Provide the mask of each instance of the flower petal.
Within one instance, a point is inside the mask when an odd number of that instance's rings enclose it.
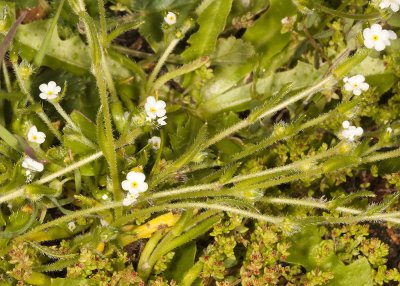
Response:
[[[121,184],[122,188],[123,189],[127,191],[130,189],[131,185],[131,183],[127,180],[123,180]]]
[[[48,90],[48,85],[46,84],[42,84],[39,86],[39,90],[44,93],[46,93]]]
[[[132,171],[127,174],[127,180],[129,180],[131,182],[136,181],[140,182],[144,182],[145,180],[145,175],[143,173],[139,172]]]

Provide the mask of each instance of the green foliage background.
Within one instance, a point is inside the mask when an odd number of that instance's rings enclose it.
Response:
[[[152,1],[134,0],[21,0],[0,2],[1,51],[5,53],[1,68],[0,103],[0,285],[351,285],[396,285],[400,280],[397,264],[399,212],[398,189],[400,185],[399,135],[400,131],[399,39],[394,40],[383,52],[365,49],[362,30],[377,22],[396,33],[400,24],[399,13],[379,8],[380,1],[349,0],[343,1],[302,0],[156,0]],[[126,192],[121,189],[121,182],[131,170],[145,173],[149,188],[131,207],[121,205]],[[149,95],[167,102],[167,126],[157,126],[146,121],[143,106]],[[359,96],[353,96],[343,88],[343,77],[363,74],[371,88]],[[55,103],[39,99],[39,85],[53,80],[64,89]],[[344,119],[364,129],[363,137],[354,143],[340,137]],[[27,176],[21,164],[26,155],[44,163],[45,171]],[[46,133],[46,141],[40,146],[28,142],[26,135],[31,125]],[[169,11],[177,14],[177,23],[168,26],[163,19]],[[153,136],[161,137],[161,146],[156,151],[147,140]],[[20,26],[16,22],[25,10],[27,14]]]

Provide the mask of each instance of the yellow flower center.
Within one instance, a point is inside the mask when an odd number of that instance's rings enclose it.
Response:
[[[357,88],[358,86],[358,84],[356,83],[352,85],[355,87],[353,88]]]
[[[379,40],[379,36],[377,35],[373,35],[372,39],[375,41],[378,41]]]
[[[135,180],[134,182],[131,183],[131,187],[133,188],[137,188],[138,184]]]
[[[37,140],[39,138],[35,135],[33,135],[33,140]]]
[[[47,94],[49,95],[53,95],[53,91],[48,91]]]
[[[150,110],[150,112],[155,113],[156,112],[156,108],[155,107],[151,107]]]

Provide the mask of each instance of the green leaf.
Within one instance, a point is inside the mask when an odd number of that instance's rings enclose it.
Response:
[[[194,264],[197,248],[195,243],[191,243],[177,249],[168,269],[162,275],[169,280],[173,279],[174,280],[179,282],[183,277],[184,275]]]
[[[193,60],[202,56],[211,55],[215,49],[217,41],[218,36],[223,30],[232,5],[232,0],[221,0],[217,1],[213,1],[201,14],[198,19],[198,23],[200,26],[199,30],[189,38],[188,42],[191,46],[182,53],[182,57],[187,61]]]
[[[332,270],[334,275],[334,279],[330,280],[327,286],[340,286],[357,285],[370,286],[374,285],[373,282],[373,271],[368,261],[364,256],[351,264],[346,266],[338,259],[337,264],[333,264],[334,266]]]
[[[291,39],[291,34],[289,33],[281,34],[282,25],[281,20],[286,17],[289,17],[295,15],[297,11],[291,0],[270,0],[270,5],[266,13],[265,13],[257,20],[253,26],[247,29],[243,37],[243,39],[252,43],[258,53],[262,53],[262,59],[261,63],[263,67],[267,67],[271,59],[285,48],[284,47],[288,45]]]
[[[212,57],[211,55],[212,63],[217,66],[214,72],[214,77],[201,89],[205,99],[209,99],[216,95],[220,94],[227,91],[235,85],[249,73],[253,70],[254,64],[253,58],[255,54],[254,48],[251,44],[239,39],[235,39],[233,36],[226,39],[219,39],[216,51]]]
[[[332,272],[334,277],[327,285],[333,286],[364,285],[373,285],[372,269],[365,257],[360,258],[349,265],[344,265],[342,261],[335,255],[330,255],[325,258],[321,265],[316,264],[314,249],[323,241],[322,238],[323,234],[319,232],[319,228],[315,226],[309,226],[303,228],[301,232],[297,233],[290,237],[291,247],[289,251],[290,254],[286,260],[288,262],[298,264],[304,266],[307,271],[311,271],[317,267],[324,271],[328,271]]]
[[[60,69],[69,71],[78,74],[90,73],[91,63],[88,46],[81,40],[81,38],[77,35],[62,41],[59,37],[57,28],[55,29],[53,34],[44,59],[43,60],[43,65],[48,66],[54,69]],[[24,25],[20,26],[16,34],[15,39],[18,50],[24,59],[28,60],[32,60],[40,48],[46,34],[46,32],[50,27],[51,23],[48,19],[44,21],[37,21]],[[131,77],[130,71],[117,62],[109,58],[108,62],[110,70],[113,76],[119,79],[125,79]]]
[[[70,115],[71,118],[74,123],[79,127],[83,134],[85,136],[93,142],[96,142],[97,137],[96,136],[96,127],[94,123],[82,113],[76,110],[74,110]]]
[[[324,67],[317,71],[312,65],[301,62],[299,62],[296,67],[288,71],[272,74],[264,78],[258,79],[255,88],[257,94],[263,94],[265,99],[272,96],[274,92],[278,91],[285,85],[289,83],[293,83],[292,89],[294,90],[306,87],[312,85],[319,77],[322,74],[326,71]],[[222,111],[226,110],[241,111],[250,109],[252,100],[252,89],[254,88],[253,84],[247,84],[218,95],[216,95],[206,101],[199,106],[200,111],[198,116],[208,117]]]

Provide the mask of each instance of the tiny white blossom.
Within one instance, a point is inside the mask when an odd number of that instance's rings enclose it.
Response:
[[[106,220],[102,219],[100,219],[100,223],[102,227],[107,227],[109,224]]]
[[[341,133],[342,137],[352,142],[354,141],[356,137],[358,137],[362,136],[363,132],[363,128],[354,126],[351,126],[349,122],[348,121],[344,121],[342,124],[342,125],[344,129]]]
[[[149,144],[151,144],[153,149],[156,150],[160,148],[161,142],[161,138],[157,136],[154,136],[148,140]]]
[[[362,75],[357,75],[349,78],[345,77],[343,80],[345,83],[344,87],[346,91],[350,91],[351,92],[355,95],[359,95],[363,92],[361,91],[367,91],[369,88],[369,84],[365,82],[365,77]]]
[[[386,130],[386,132],[391,133],[393,132],[393,129],[391,127],[387,127]]]
[[[128,120],[130,114],[127,110],[126,113],[125,111],[123,115],[125,120]]]
[[[379,6],[381,9],[385,9],[390,7],[393,12],[395,12],[399,11],[400,5],[400,0],[382,0],[379,5]]]
[[[31,142],[41,144],[45,141],[46,136],[45,133],[41,132],[38,131],[36,126],[32,126],[29,130],[27,136],[28,140]]]
[[[121,184],[123,189],[129,192],[130,193],[137,194],[143,192],[144,192],[148,189],[148,185],[145,181],[145,177],[144,173],[132,171],[127,174],[127,179],[122,182]]]
[[[76,226],[74,222],[72,221],[68,223],[68,229],[72,232],[75,230]]]
[[[107,194],[103,194],[102,197],[103,200],[107,200],[108,199],[108,195]]]
[[[123,200],[123,202],[122,202],[124,206],[128,206],[134,203],[137,199],[139,195],[139,193],[127,193],[127,195]]]
[[[377,51],[381,51],[385,49],[385,47],[391,45],[390,40],[393,40],[397,38],[397,36],[393,31],[382,29],[381,25],[377,24],[372,24],[371,28],[367,28],[363,30],[364,44],[367,48],[371,49],[373,48]]]
[[[36,161],[29,157],[25,157],[22,163],[22,167],[31,171],[40,172],[42,172],[44,169],[44,165],[41,163]]]
[[[288,25],[290,22],[290,18],[289,17],[285,17],[281,19],[281,24],[284,25]]]
[[[57,98],[58,93],[61,91],[61,87],[57,86],[57,84],[53,81],[51,81],[47,84],[42,84],[39,86],[39,90],[42,92],[39,95],[40,98],[47,100],[52,100],[56,98]]]
[[[350,122],[346,120],[347,121],[343,121],[342,126],[342,127],[346,129],[349,128],[350,124]]]
[[[167,116],[163,116],[165,117],[162,117],[158,119],[157,118],[157,123],[161,126],[163,126],[167,124],[165,121],[167,118]]]
[[[165,116],[166,112],[165,107],[166,107],[166,103],[164,101],[160,100],[156,100],[154,96],[150,96],[148,97],[147,98],[146,103],[144,107],[148,118],[152,119],[156,119],[157,117],[161,118],[161,117]]]
[[[168,12],[166,16],[164,17],[164,21],[169,25],[174,25],[176,23],[177,19],[177,18],[176,14],[172,12]]]

